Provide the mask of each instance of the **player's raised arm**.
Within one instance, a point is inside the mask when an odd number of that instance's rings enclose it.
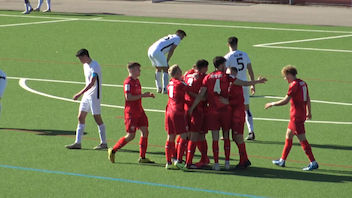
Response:
[[[234,81],[234,84],[242,86],[250,86],[261,83],[264,83],[268,80],[264,77],[258,77],[258,80],[246,81],[244,81],[237,79]]]
[[[91,79],[90,83],[87,85],[79,92],[73,96],[73,100],[76,100],[87,91],[91,88],[92,88],[97,79],[97,75],[98,74],[94,73],[92,78]]]
[[[281,106],[285,105],[290,101],[291,97],[291,96],[286,95],[284,99],[283,97],[283,99],[276,102],[272,102],[268,103],[265,104],[265,109],[267,109],[273,106]]]

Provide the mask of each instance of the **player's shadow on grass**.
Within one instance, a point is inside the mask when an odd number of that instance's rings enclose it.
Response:
[[[337,183],[348,182],[352,182],[352,176],[345,176],[326,174],[322,174],[319,169],[316,171],[311,172],[301,171],[294,171],[283,168],[276,168],[270,169],[272,168],[256,167],[251,167],[245,170],[237,170],[233,169],[228,171],[221,171],[205,170],[201,170],[195,169],[188,172],[201,173],[231,175],[250,177],[260,178],[279,179],[288,180],[286,179],[306,181],[321,182],[332,182]]]
[[[55,136],[60,135],[75,135],[76,132],[75,131],[63,130],[45,129],[32,129],[14,128],[0,128],[0,130],[16,131],[20,132],[33,133],[39,135]],[[85,135],[88,133],[84,132]]]
[[[343,150],[352,150],[352,146],[334,145],[324,144],[311,144],[310,143],[311,147],[316,148],[330,149]],[[250,144],[271,144],[284,145],[285,143],[286,142],[276,141],[270,141],[257,140],[253,141],[248,141],[245,143]],[[302,146],[298,143],[293,143],[293,145],[298,146]]]

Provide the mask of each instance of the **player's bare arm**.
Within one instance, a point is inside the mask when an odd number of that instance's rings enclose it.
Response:
[[[308,96],[306,105],[307,111],[307,117],[305,117],[309,120],[313,119],[312,118],[311,110],[311,106],[310,97]]]
[[[247,64],[248,73],[252,82],[253,80],[254,82],[255,78],[254,73],[252,67],[251,63]],[[255,93],[255,85],[251,85],[250,91],[251,89],[251,95],[254,95]]]
[[[154,98],[155,96],[154,94],[149,92],[145,92],[145,93],[138,95],[133,95],[130,93],[126,93],[125,96],[126,101],[135,101],[140,99],[144,97],[150,97]]]
[[[201,88],[198,95],[197,96],[194,101],[188,112],[188,113],[190,116],[197,105],[198,105],[201,100],[202,102],[203,97],[204,98],[207,91],[207,88],[205,87],[201,87]]]
[[[73,96],[73,100],[76,100],[87,91],[92,87],[93,87],[94,83],[96,82],[97,76],[96,76],[92,78],[91,79],[91,80],[89,84],[85,86],[82,90]]]
[[[176,49],[177,45],[172,45],[168,53],[167,61],[168,63],[171,58],[173,54],[175,49]]]
[[[273,106],[282,106],[288,104],[291,98],[291,96],[286,95],[285,98],[282,99],[282,100],[275,102],[266,103],[265,105],[265,109],[267,109]]]
[[[243,81],[239,79],[236,79],[234,82],[234,84],[241,86],[254,86],[256,84],[264,83],[268,80],[264,77],[258,77],[258,79],[257,80],[247,81]]]

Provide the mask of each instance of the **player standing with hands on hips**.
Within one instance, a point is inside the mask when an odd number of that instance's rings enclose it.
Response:
[[[171,34],[160,39],[150,46],[148,50],[148,56],[151,61],[152,65],[156,68],[155,79],[157,89],[158,93],[164,92],[162,93],[167,94],[167,87],[169,80],[168,74],[169,62],[174,52],[174,51],[181,41],[186,35],[186,33],[182,30],[177,30],[175,34]],[[163,87],[162,89],[161,80],[163,77]],[[168,54],[167,57],[164,55]]]
[[[285,167],[286,159],[291,149],[293,136],[296,135],[299,140],[302,147],[310,161],[310,164],[302,170],[309,171],[319,168],[318,164],[315,160],[311,147],[306,138],[305,133],[305,128],[304,124],[306,119],[311,119],[312,116],[311,111],[311,107],[307,84],[300,79],[296,78],[297,70],[294,66],[288,65],[283,68],[281,72],[285,79],[289,84],[289,89],[287,94],[284,99],[280,100],[280,101],[268,103],[265,105],[265,109],[275,106],[280,106],[285,105],[289,102],[291,102],[290,115],[290,121],[287,128],[285,145],[282,153],[282,157],[278,160],[273,160],[272,163],[278,166]]]
[[[102,76],[101,69],[98,63],[90,58],[89,53],[87,49],[82,49],[77,52],[76,56],[80,61],[83,65],[84,72],[86,85],[81,91],[74,95],[73,100],[77,100],[81,96],[83,95],[82,99],[80,103],[78,119],[78,124],[76,132],[76,139],[74,143],[70,145],[66,145],[66,148],[71,149],[81,149],[81,142],[85,127],[85,120],[88,112],[91,112],[98,126],[99,134],[101,142],[98,146],[94,147],[95,150],[107,149],[105,126],[101,117],[101,105],[100,107],[101,92]]]

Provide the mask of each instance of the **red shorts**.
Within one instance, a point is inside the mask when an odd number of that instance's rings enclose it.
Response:
[[[237,105],[231,106],[232,110],[232,114],[231,119],[232,117],[231,124],[231,128],[234,136],[235,135],[239,134],[243,135],[244,130],[245,116],[245,108],[244,104],[240,104],[242,105]]]
[[[204,115],[204,111],[200,111],[196,109],[196,110],[193,111],[191,116],[187,115],[187,118],[189,130],[191,132],[205,133],[206,131],[204,126],[205,122],[204,121],[205,117]]]
[[[226,107],[216,110],[210,110],[210,111],[206,113],[205,120],[207,130],[220,130],[220,127],[223,131],[227,131],[230,129],[231,125],[231,108],[230,106],[226,106]]]
[[[126,132],[131,133],[135,133],[137,129],[138,129],[142,127],[148,127],[148,119],[144,111],[142,113],[137,116],[133,116],[126,114],[125,115],[125,124]]]
[[[306,121],[296,121],[290,120],[289,124],[288,125],[288,129],[290,129],[295,135],[304,134],[305,134],[305,129],[304,122]]]
[[[184,113],[166,112],[165,115],[165,130],[166,130],[168,134],[179,134],[186,133],[187,131],[187,125],[186,116]]]

